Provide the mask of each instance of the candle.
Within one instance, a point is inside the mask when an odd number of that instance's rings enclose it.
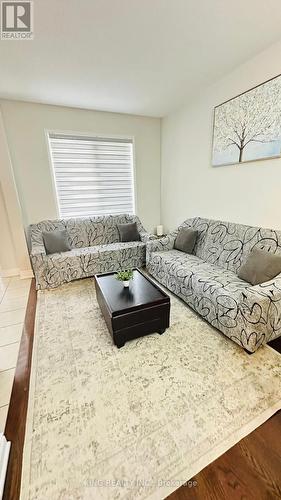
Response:
[[[156,232],[157,236],[162,236],[163,234],[163,225],[158,225],[156,228]]]

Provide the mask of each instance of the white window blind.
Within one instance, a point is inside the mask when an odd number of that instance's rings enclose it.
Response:
[[[124,213],[134,214],[133,152],[133,145],[132,140],[76,136],[53,133],[49,133],[49,143],[57,195],[60,216],[64,218]]]

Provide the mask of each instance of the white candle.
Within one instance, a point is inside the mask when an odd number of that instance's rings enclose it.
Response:
[[[158,225],[156,228],[156,232],[157,236],[162,236],[163,234],[163,225]]]

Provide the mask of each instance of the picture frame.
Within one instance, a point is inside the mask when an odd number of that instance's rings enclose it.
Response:
[[[281,74],[280,74],[222,103],[214,108],[213,123],[212,166],[239,165],[243,163],[275,158],[281,158]]]

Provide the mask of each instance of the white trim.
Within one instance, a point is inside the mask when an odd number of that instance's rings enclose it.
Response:
[[[132,141],[134,140],[134,136],[129,135],[125,135],[109,134],[110,133],[104,134],[96,133],[92,131],[86,131],[80,132],[71,130],[51,129],[44,129],[47,134],[71,135],[76,136],[87,137],[97,139],[111,139],[109,138],[120,140],[127,140]]]
[[[17,268],[13,268],[11,269],[1,270],[0,272],[0,276],[4,278],[5,277],[9,277],[18,276],[20,274],[20,270]]]
[[[133,209],[134,215],[138,215],[138,204],[137,185],[137,178],[136,159],[136,151],[135,138],[131,136],[132,144],[132,150],[133,148],[132,157],[132,170],[133,180],[132,178],[133,186]]]
[[[4,489],[6,474],[9,456],[10,450],[11,442],[7,440],[3,433],[1,433],[0,436],[0,499],[2,499]]]
[[[34,277],[33,271],[31,270],[21,270],[20,273],[20,279],[30,279]]]
[[[46,142],[48,154],[48,160],[52,183],[52,188],[56,209],[56,217],[61,218],[57,189],[55,178],[55,174],[53,165],[52,154],[50,144],[50,134],[56,134],[69,136],[69,135],[93,138],[94,139],[115,139],[131,141],[133,150],[132,157],[132,171],[133,177],[132,181],[133,191],[133,215],[138,215],[138,207],[137,184],[136,157],[136,149],[135,136],[128,135],[106,134],[94,133],[93,131],[89,132],[87,131],[79,132],[71,130],[65,130],[49,129],[45,128],[44,131]]]
[[[44,131],[45,133],[46,143],[48,155],[48,160],[50,172],[51,177],[52,185],[53,196],[56,208],[56,217],[60,219],[60,211],[58,201],[58,196],[55,179],[55,174],[53,166],[52,155],[51,151],[49,135],[52,132],[46,129]]]

